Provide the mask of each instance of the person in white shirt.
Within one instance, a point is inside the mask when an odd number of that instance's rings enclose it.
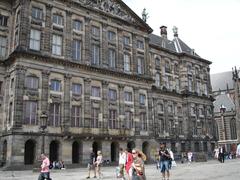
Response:
[[[188,163],[190,164],[192,161],[192,155],[193,155],[191,151],[190,150],[187,154],[188,158]]]
[[[95,163],[94,163],[96,167],[96,171],[98,175],[98,179],[102,178],[101,179],[104,177],[103,176],[103,175],[101,171],[101,167],[103,159],[102,160],[102,155],[101,151],[97,151],[97,157]]]
[[[126,162],[127,156],[125,152],[122,148],[120,148],[119,159],[119,173],[118,178],[120,178],[124,179],[124,169]]]

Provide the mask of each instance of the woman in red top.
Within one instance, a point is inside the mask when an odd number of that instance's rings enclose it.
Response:
[[[125,166],[128,177],[128,180],[131,180],[132,176],[132,168],[133,158],[132,153],[128,152],[127,148],[126,151],[125,151],[127,155],[127,161]]]

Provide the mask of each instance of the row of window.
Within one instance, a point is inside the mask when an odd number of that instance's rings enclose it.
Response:
[[[117,110],[113,109],[110,109],[109,112],[108,123],[108,127],[112,129],[118,129],[123,128],[130,129],[134,128],[133,113],[129,111],[125,111],[125,118],[122,122],[118,120],[117,115]],[[25,124],[35,125],[39,124],[37,122],[37,102],[35,101],[28,101],[26,102],[25,115]],[[52,103],[51,105],[50,103],[49,114],[49,125],[55,127],[59,127],[61,124],[61,105],[58,103]],[[82,116],[82,107],[80,106],[72,106],[71,109],[71,127],[85,127],[85,125]],[[91,110],[91,118],[89,126],[92,128],[98,128],[101,126],[100,123],[101,122],[100,117],[101,119],[100,112],[100,108],[96,108],[92,107]],[[145,112],[141,112],[140,115],[141,129],[143,130],[147,130],[148,126],[146,114]]]
[[[39,78],[31,76],[29,76],[26,78],[25,87],[29,89],[36,90],[39,88]],[[50,82],[50,90],[53,91],[60,92],[62,91],[61,86],[61,81],[59,80],[52,79]],[[82,85],[77,83],[72,83],[71,89],[73,94],[76,95],[82,95]],[[96,97],[101,97],[101,88],[97,86],[92,86],[91,89],[91,96]],[[117,90],[113,89],[109,89],[108,95],[109,99],[109,100],[116,101],[117,99]],[[125,101],[132,102],[133,100],[133,96],[132,92],[125,91],[127,92],[124,93],[125,97],[124,96]],[[140,104],[145,105],[146,101],[146,97],[145,94],[140,94],[139,97]]]

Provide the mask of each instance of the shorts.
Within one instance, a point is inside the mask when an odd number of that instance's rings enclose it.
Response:
[[[160,171],[162,172],[169,171],[169,161],[167,160],[163,161],[160,161]]]

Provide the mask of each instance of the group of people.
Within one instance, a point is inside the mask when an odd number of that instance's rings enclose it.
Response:
[[[88,165],[88,176],[85,178],[88,179],[90,178],[90,173],[92,169],[94,173],[94,178],[102,179],[103,177],[103,175],[101,171],[101,167],[103,162],[103,158],[102,153],[101,151],[97,151],[97,157],[95,157],[95,153],[93,152],[90,153],[90,155]]]

